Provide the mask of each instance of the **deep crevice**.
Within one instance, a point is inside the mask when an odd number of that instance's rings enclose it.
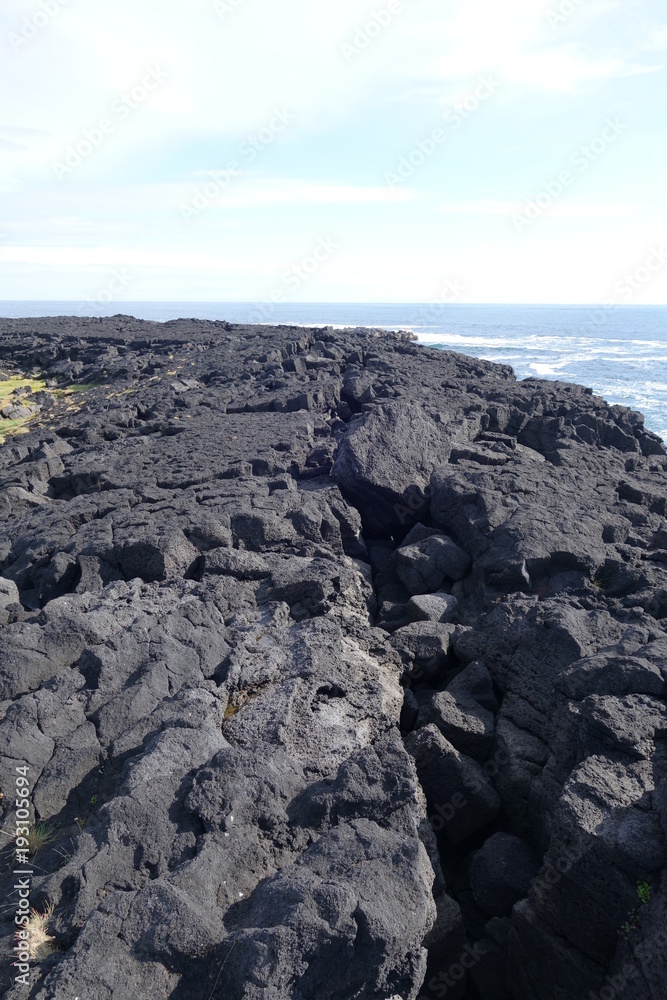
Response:
[[[468,871],[472,854],[482,846],[489,837],[496,833],[509,831],[509,824],[502,808],[494,819],[457,844],[452,842],[433,820],[435,805],[427,799],[428,821],[434,834],[440,863],[446,886],[446,895],[460,906],[467,940],[466,946],[472,953],[484,935],[484,927],[491,918],[478,909],[472,895]],[[461,1000],[486,1000],[468,973],[461,981],[452,976],[452,970],[458,976],[458,961],[448,948],[443,954],[443,941],[437,941],[430,946],[426,976],[419,994],[420,1000],[434,1000],[445,995]],[[411,677],[409,670],[404,671],[401,681],[408,699],[408,692],[421,701],[431,693],[443,690],[466,666],[451,649],[446,660],[435,675],[428,679],[422,676]],[[360,540],[370,548],[386,547],[391,553],[398,548],[417,521],[436,531],[429,515],[423,515],[410,523],[399,525],[382,537],[370,537],[362,526]],[[373,591],[379,613],[380,607],[378,583],[386,583],[386,574],[383,566],[372,566]],[[403,741],[414,731],[415,719],[412,724],[400,730]],[[434,886],[434,902],[438,905],[437,889],[438,879],[437,874]],[[387,629],[378,612],[375,623]],[[500,706],[499,691],[495,690],[496,698]],[[358,510],[352,499],[348,497],[348,502]]]

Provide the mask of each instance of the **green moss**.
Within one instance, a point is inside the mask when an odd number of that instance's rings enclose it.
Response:
[[[630,913],[627,921],[621,926],[621,934],[627,939],[632,933],[638,929],[640,914],[640,907],[635,907]],[[637,895],[642,905],[649,905],[652,895],[652,888],[648,882],[637,882]]]
[[[644,905],[648,905],[651,899],[652,890],[650,885],[646,882],[639,882],[637,885],[637,893],[640,900]]]

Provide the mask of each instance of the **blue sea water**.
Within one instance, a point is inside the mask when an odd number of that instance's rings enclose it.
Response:
[[[305,325],[364,326],[413,330],[421,343],[511,365],[519,379],[530,377],[564,380],[586,385],[613,403],[619,403],[644,412],[647,426],[667,440],[667,306],[626,307],[432,304],[312,303],[113,302],[105,304],[72,302],[0,302],[0,315],[7,317],[128,314],[141,319],[164,321],[183,317],[240,322]]]

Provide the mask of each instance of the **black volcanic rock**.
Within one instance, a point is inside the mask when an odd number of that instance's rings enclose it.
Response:
[[[381,404],[352,419],[342,439],[333,468],[333,475],[343,491],[359,510],[369,533],[380,535],[397,522],[405,523],[405,515],[410,515],[414,496],[418,506],[422,495],[427,496],[432,472],[437,462],[446,462],[451,448],[447,433],[422,406],[403,400],[395,403]]]
[[[0,823],[3,833],[0,990],[17,999],[316,1000],[587,1000],[612,988],[621,1000],[666,1000],[667,680],[667,456],[640,416],[568,383],[516,380],[510,368],[416,346],[407,334],[380,331],[255,327],[184,320],[156,325],[120,315],[109,319],[0,320],[0,366],[5,376],[41,376],[48,391],[15,395],[12,412],[26,424],[0,446]],[[29,768],[31,906],[50,916],[27,989],[14,980],[16,768]]]
[[[417,720],[417,727],[433,723],[440,731],[460,752],[481,762],[485,760],[491,747],[494,734],[494,715],[466,692],[456,693],[444,691],[433,693],[421,707]]]
[[[436,533],[416,543],[402,546],[398,549],[396,557],[396,573],[410,595],[419,595],[436,591],[446,579],[450,583],[461,581],[465,576],[471,562],[469,555],[451,540],[441,533]]]
[[[539,870],[533,853],[523,841],[517,837],[503,833],[497,833],[488,839],[473,860],[470,874],[472,890],[477,904],[487,913],[492,916],[505,916],[509,914],[514,904],[527,896],[533,880]]]

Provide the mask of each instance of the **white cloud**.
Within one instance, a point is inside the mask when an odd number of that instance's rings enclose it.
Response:
[[[221,195],[215,202],[215,206],[220,209],[243,209],[254,208],[270,205],[310,205],[365,204],[384,202],[411,201],[417,196],[408,189],[395,190],[386,185],[371,187],[284,178],[260,178],[240,183]]]
[[[436,210],[447,214],[480,215],[507,215],[515,208],[514,203],[502,200],[479,199],[472,201],[463,201],[439,204]]]
[[[326,298],[429,298],[442,260],[465,258],[474,299],[555,295],[557,270],[561,301],[586,294],[585,257],[576,249],[577,269],[561,265],[568,247],[548,248],[547,241],[567,236],[579,247],[590,235],[598,272],[623,242],[634,214],[657,220],[661,180],[659,160],[646,138],[658,131],[658,74],[667,48],[667,28],[656,0],[585,0],[561,28],[551,28],[544,14],[561,0],[404,0],[404,12],[348,65],[339,48],[386,0],[243,0],[230,15],[219,19],[210,0],[73,0],[17,53],[6,43],[0,74],[5,99],[0,137],[0,192],[7,192],[0,258],[7,288],[76,295],[77,280],[89,280],[91,270],[129,263],[148,278],[132,288],[139,297],[253,297],[272,287],[276,272],[307,251],[314,233],[340,222],[343,250],[311,288]],[[549,216],[564,222],[536,226],[530,240],[508,251],[507,220],[518,207],[507,194],[518,194],[527,176],[547,176],[550,139],[566,153],[603,114],[615,112],[623,100],[647,126],[637,127],[619,156],[610,157],[588,203],[584,187],[552,207]],[[505,84],[458,143],[451,142],[425,171],[395,192],[380,182],[394,154],[411,147],[440,121],[444,103],[462,98],[486,74]],[[207,170],[223,167],[248,134],[267,126],[275,106],[288,108],[296,118],[253,172],[240,176],[187,228],[178,211],[209,178]],[[51,164],[154,64],[168,72],[168,80],[61,184],[55,178]],[[5,35],[38,8],[38,0],[5,0],[0,25]],[[518,120],[507,115],[510,103],[526,117]],[[543,247],[533,261],[527,245]],[[620,200],[630,190],[638,205]],[[605,249],[613,231],[617,248]]]
[[[665,64],[660,64],[656,65],[642,65],[628,66],[623,75],[628,77],[633,76],[644,75],[663,71],[665,68]]]
[[[614,45],[599,42],[599,24],[605,25],[610,13],[620,8],[619,0],[602,0],[583,3],[564,19],[562,28],[551,27],[547,18],[548,11],[559,10],[559,3],[545,0],[514,0],[493,4],[486,0],[460,0],[450,17],[435,24],[422,24],[422,39],[428,32],[440,41],[441,53],[428,64],[427,75],[447,83],[468,81],[485,73],[497,74],[508,86],[502,100],[537,89],[555,93],[575,93],[596,83],[624,75],[633,69],[632,60],[639,54],[667,49],[667,27],[653,28],[631,44],[623,34],[614,36]],[[638,72],[658,71],[652,68],[635,67]]]
[[[0,246],[0,262],[6,263],[91,268],[123,266],[144,268],[151,267],[192,270],[212,270],[225,268],[252,271],[254,266],[253,259],[242,260],[238,254],[207,254],[186,252],[159,251],[154,249],[144,250],[133,247],[92,247],[88,248],[57,246]]]
[[[667,50],[667,24],[661,25],[653,25],[647,30],[644,41],[642,45],[642,51],[648,52],[657,51],[663,51]]]
[[[625,66],[621,56],[596,57],[585,53],[582,46],[572,43],[554,44],[545,39],[543,30],[538,24],[532,37],[523,30],[510,31],[505,26],[499,39],[494,39],[493,35],[479,37],[467,36],[459,47],[436,60],[433,66],[433,74],[444,81],[466,81],[488,73],[494,74],[508,84],[520,90],[537,89],[559,93],[575,92],[584,85],[610,78],[620,74]]]
[[[629,215],[637,210],[637,205],[629,202],[571,202],[563,201],[554,203],[544,212],[544,217],[556,217],[573,219],[610,218]],[[517,212],[524,212],[524,206],[508,200],[475,200],[440,204],[436,207],[438,211],[447,214],[494,216],[510,216]]]

